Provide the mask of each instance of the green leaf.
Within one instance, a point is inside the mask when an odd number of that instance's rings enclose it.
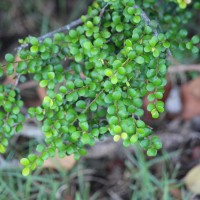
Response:
[[[138,56],[135,61],[137,62],[135,63],[142,64],[144,63],[144,58],[142,56]]]
[[[163,93],[161,92],[156,92],[155,95],[156,99],[162,99],[163,97]]]
[[[49,79],[49,80],[53,80],[55,77],[55,73],[53,72],[48,72],[48,75],[47,75]]]
[[[141,120],[137,120],[136,122],[136,126],[139,128],[145,128],[145,123]]]
[[[30,43],[33,45],[38,45],[39,42],[37,38],[35,37],[30,37]]]
[[[152,83],[148,83],[146,87],[147,91],[152,92],[155,88],[155,87]]]
[[[115,60],[113,63],[113,67],[114,69],[118,68],[122,66],[122,62],[119,60]]]
[[[39,51],[38,46],[34,46],[36,45],[32,46],[31,45],[30,51],[33,53],[37,53]]]
[[[146,150],[148,148],[149,144],[149,140],[145,139],[141,141],[140,144],[141,147]]]
[[[133,105],[137,107],[141,107],[143,103],[142,99],[138,98],[134,98],[136,99],[133,99]]]
[[[129,15],[130,13],[130,15],[134,14],[134,8],[132,7],[128,7],[127,11]]]
[[[133,144],[137,143],[138,139],[138,137],[136,134],[132,136],[131,135],[130,142]]]
[[[195,35],[196,36],[193,36],[191,40],[193,44],[198,44],[200,41],[200,40],[199,36]]]
[[[30,173],[30,168],[29,167],[25,167],[22,171],[22,175],[24,176],[28,176]]]
[[[56,96],[55,97],[58,102],[62,102],[63,100],[63,95],[61,94],[56,94]]]
[[[157,110],[155,109],[154,108],[151,112],[152,117],[155,119],[159,117],[159,114]]]
[[[2,153],[2,154],[6,152],[6,148],[1,144],[0,145],[0,153]]]
[[[155,148],[151,148],[147,150],[147,155],[151,157],[154,156],[158,155],[157,154],[157,150]]]
[[[36,150],[38,152],[42,152],[45,148],[42,144],[38,144],[40,145],[37,145]]]
[[[81,142],[84,144],[89,144],[90,142],[90,138],[88,134],[83,134],[81,138]]]
[[[114,85],[118,83],[118,78],[116,76],[112,76],[111,79],[111,83],[114,84]]]
[[[8,53],[5,55],[5,59],[6,61],[12,63],[10,62],[14,62],[14,56],[12,54]]]
[[[79,102],[78,100],[76,104],[77,108],[83,109],[86,108],[87,105],[85,101],[81,100],[79,100]]]
[[[141,21],[141,17],[138,15],[137,15],[133,17],[133,22],[137,24]]]
[[[92,48],[92,43],[90,41],[86,41],[85,43],[84,41],[83,47],[88,50]]]
[[[107,69],[104,71],[105,75],[109,77],[113,75],[113,73],[111,69]]]
[[[150,113],[155,107],[156,106],[152,103],[150,103],[149,105],[148,103],[147,109]]]
[[[149,44],[153,47],[155,47],[158,41],[158,38],[155,36],[154,35],[151,39],[150,41],[149,39]]]
[[[131,97],[135,98],[137,95],[137,91],[134,89],[130,88],[128,89],[128,93]]]
[[[74,82],[75,86],[78,87],[83,87],[83,81],[80,79],[76,79]]]
[[[16,127],[16,132],[21,132],[23,128],[23,125],[22,124],[18,124]]]
[[[80,122],[79,125],[80,127],[83,131],[87,131],[89,128],[88,122]]]
[[[50,97],[46,96],[45,96],[43,101],[44,105],[52,107],[53,105],[53,101]]]
[[[92,111],[96,111],[97,109],[97,104],[96,103],[92,103],[91,107],[90,105],[90,110]]]
[[[0,94],[0,101],[1,103],[4,99],[4,96],[1,92]]]
[[[165,48],[169,48],[170,47],[170,43],[166,41],[166,42],[163,43],[163,45]]]
[[[113,92],[112,96],[113,100],[117,100],[116,101],[120,99],[121,99],[121,92],[120,91],[117,91]]]
[[[156,107],[159,113],[160,112],[161,113],[165,111],[164,107],[162,106],[156,105]]]
[[[29,160],[26,158],[22,158],[20,161],[21,165],[25,166],[30,164]]]
[[[115,135],[113,138],[114,141],[117,142],[119,141],[121,137],[119,136],[121,135]]]
[[[12,111],[14,114],[18,114],[20,112],[20,108],[16,106],[14,106]]]
[[[124,67],[120,67],[118,68],[118,72],[121,76],[122,75],[126,74],[126,69]]]
[[[122,132],[121,134],[121,138],[124,140],[126,140],[128,138],[128,134],[126,132]]]
[[[114,126],[113,130],[115,134],[118,134],[122,132],[122,130],[121,126],[117,125],[115,126]]]
[[[159,140],[158,136],[153,136],[151,140],[153,144],[156,149],[161,149],[162,147],[162,143],[160,139]]]
[[[44,80],[40,81],[40,87],[46,87],[48,84],[48,80]]]
[[[116,27],[116,31],[118,32],[122,32],[124,30],[124,26],[122,24],[118,24]]]
[[[114,105],[110,105],[112,106],[109,106],[107,110],[108,114],[113,115],[115,114],[116,110],[115,106]]]
[[[156,48],[153,52],[153,56],[156,58],[159,57],[160,53]]]
[[[75,89],[74,88],[74,83],[71,81],[67,81],[66,85],[66,89],[67,88],[71,90]]]

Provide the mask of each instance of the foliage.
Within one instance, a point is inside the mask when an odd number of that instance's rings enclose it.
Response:
[[[44,160],[55,155],[57,148],[60,158],[72,153],[76,159],[86,154],[85,145],[94,145],[97,139],[103,139],[105,135],[112,135],[115,141],[122,139],[125,147],[138,142],[146,151],[148,156],[155,156],[162,145],[157,136],[149,137],[152,133],[152,129],[141,120],[144,113],[142,106],[142,98],[148,94],[149,103],[146,109],[151,113],[153,118],[158,118],[160,113],[164,112],[163,94],[166,83],[166,75],[168,63],[167,56],[175,56],[177,51],[190,51],[194,54],[200,52],[197,46],[200,36],[194,35],[191,40],[187,38],[188,32],[182,28],[192,17],[192,12],[184,10],[167,1],[160,6],[159,1],[149,0],[144,1],[126,0],[99,0],[89,7],[87,16],[82,16],[83,25],[71,30],[67,34],[61,33],[54,34],[53,38],[46,38],[42,41],[35,37],[28,37],[20,41],[22,47],[28,44],[28,48],[19,48],[18,55],[21,61],[16,62],[13,55],[9,53],[5,55],[6,65],[1,67],[0,75],[16,75],[16,85],[0,85],[0,104],[1,108],[0,117],[0,136],[1,140],[0,147],[0,152],[4,153],[9,140],[15,133],[21,131],[23,123],[25,119],[20,110],[23,105],[17,85],[21,78],[27,74],[32,75],[34,80],[47,90],[47,95],[40,106],[28,110],[30,117],[42,122],[42,130],[45,136],[45,144],[39,144],[36,149],[39,155],[31,154],[20,162],[24,166],[23,175],[27,175],[38,166],[42,165]],[[200,7],[200,3],[193,3],[190,8],[193,12]],[[65,65],[66,58],[69,64]]]

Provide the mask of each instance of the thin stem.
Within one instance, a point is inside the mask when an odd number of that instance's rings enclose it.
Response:
[[[147,15],[140,7],[140,5],[139,7],[136,3],[133,7],[137,9],[140,9],[141,10],[141,14],[140,15],[143,20],[144,20],[146,25],[149,25],[151,21],[150,19]],[[169,48],[168,47],[167,52],[168,56],[171,57],[172,57],[172,54]],[[158,33],[157,29],[153,29],[154,34],[157,38],[158,37]]]
[[[90,107],[97,99],[101,94],[104,90],[103,88],[96,96],[94,100],[93,98],[93,101],[89,103],[89,105],[85,108],[81,114],[84,114]],[[77,116],[72,123],[73,125],[75,123],[78,118]]]
[[[90,107],[97,99],[101,94],[104,90],[103,88],[96,96],[94,100],[88,105],[82,113],[85,113]]]
[[[104,14],[105,10],[108,5],[107,3],[102,9],[99,16],[101,17],[99,18],[102,18]]]

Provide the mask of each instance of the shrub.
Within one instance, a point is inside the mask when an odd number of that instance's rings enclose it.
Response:
[[[56,149],[61,158],[68,154],[73,154],[76,159],[86,154],[85,145],[94,145],[97,139],[103,139],[105,135],[112,135],[115,141],[122,139],[125,147],[138,143],[147,151],[147,155],[154,157],[162,146],[161,142],[157,136],[151,136],[152,132],[151,128],[140,119],[144,115],[142,98],[147,95],[149,103],[146,109],[151,113],[153,118],[158,118],[160,113],[164,112],[164,104],[162,100],[165,86],[167,82],[166,78],[167,68],[169,63],[167,57],[176,56],[176,52],[189,51],[194,54],[198,53],[199,36],[195,35],[190,40],[187,36],[188,32],[184,27],[200,7],[200,2],[189,5],[188,11],[184,8],[191,2],[184,0],[177,0],[178,6],[173,2],[167,1],[145,0],[146,1],[133,0],[97,0],[88,10],[88,14],[64,28],[69,30],[67,34],[59,32],[38,38],[34,37],[29,37],[19,40],[21,46],[18,50],[19,62],[15,61],[14,56],[9,53],[5,55],[6,64],[1,66],[0,75],[16,75],[16,84],[0,85],[0,152],[4,153],[11,137],[22,130],[25,117],[20,111],[23,105],[17,85],[24,76],[28,74],[42,87],[46,88],[47,94],[40,106],[29,108],[28,112],[30,117],[41,121],[45,139],[45,144],[39,144],[36,149],[38,154],[31,154],[26,158],[21,159],[21,163],[24,167],[22,175],[27,175],[37,166],[41,166],[44,160],[55,155]],[[66,58],[69,64],[66,66]]]

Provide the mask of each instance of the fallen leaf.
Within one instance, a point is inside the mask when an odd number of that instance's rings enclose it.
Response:
[[[169,185],[169,191],[172,196],[175,197],[176,200],[182,200],[182,194],[180,189],[175,187],[177,186],[175,185]]]
[[[60,168],[68,170],[72,169],[72,168],[76,162],[74,159],[74,156],[73,155],[67,156],[66,156],[63,158],[59,158],[57,153],[56,156],[54,158],[50,158],[44,161],[44,163],[42,167],[43,168],[49,168],[56,169],[60,169]]]
[[[191,119],[196,116],[200,114],[200,77],[199,77],[194,80],[193,80],[188,83],[184,84],[181,88],[181,92],[182,96],[183,104],[182,118],[186,120],[187,119]]]
[[[189,190],[194,193],[196,194],[200,194],[200,165],[196,165],[198,166],[193,167],[186,175],[184,179],[184,182]]]
[[[180,94],[180,88],[178,87],[173,87],[170,92],[168,98],[167,98],[165,106],[166,110],[169,114],[177,114],[181,113],[182,109],[182,104]]]

